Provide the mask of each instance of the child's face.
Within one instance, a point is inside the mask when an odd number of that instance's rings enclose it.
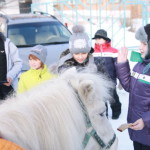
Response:
[[[145,58],[145,57],[148,52],[148,44],[145,42],[141,42],[140,47],[141,57],[144,58]]]
[[[100,45],[106,43],[106,42],[107,41],[102,38],[97,38],[96,40],[95,38],[95,43]]]
[[[41,68],[41,61],[38,59],[34,59],[30,58],[29,60],[29,64],[31,69],[36,69],[34,70],[39,69]]]
[[[87,59],[88,53],[76,53],[78,54],[73,54],[73,58],[79,63],[82,63]]]

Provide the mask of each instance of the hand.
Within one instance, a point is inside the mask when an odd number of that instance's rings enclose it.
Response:
[[[122,47],[120,51],[119,49],[117,60],[117,63],[122,63],[127,61],[128,51],[129,50],[125,47]]]
[[[10,86],[12,82],[12,79],[11,78],[7,78],[7,83],[3,83],[5,84],[3,85]]]
[[[145,126],[142,118],[139,119],[133,123],[132,122],[132,126],[130,128],[134,130],[142,130],[144,127]]]

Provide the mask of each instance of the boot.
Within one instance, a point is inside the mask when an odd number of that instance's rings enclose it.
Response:
[[[112,115],[112,119],[118,119],[121,113],[121,103],[113,103],[112,105],[111,103]]]

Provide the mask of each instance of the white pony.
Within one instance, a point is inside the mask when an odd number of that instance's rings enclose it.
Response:
[[[112,150],[117,150],[117,139],[113,130],[108,120],[105,115],[105,104],[104,99],[109,96],[108,89],[110,82],[104,80],[101,76],[90,73],[63,73],[65,74],[53,80],[44,83],[28,92],[7,99],[4,103],[0,105],[0,137],[6,139],[15,143],[19,145],[26,150],[93,150],[107,149]]]

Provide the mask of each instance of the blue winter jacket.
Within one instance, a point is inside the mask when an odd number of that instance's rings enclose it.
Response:
[[[103,65],[110,79],[111,77],[112,81],[116,83],[117,85],[117,81],[116,78],[117,80],[115,65],[117,55],[116,57],[113,57],[114,53],[116,55],[118,52],[118,50],[112,47],[111,48],[111,43],[106,43],[99,45],[100,44],[95,44],[94,51],[94,59],[96,64],[100,61]],[[100,55],[97,55],[98,54]]]
[[[141,118],[143,119],[145,126],[142,130],[134,131],[136,130],[129,129],[129,134],[132,141],[135,141],[140,143],[146,145],[150,146],[150,82],[146,82],[143,80],[139,79],[139,75],[137,78],[135,76],[131,75],[129,64],[128,62],[124,62],[126,63],[121,63],[115,64],[117,73],[117,75],[124,89],[128,92],[129,92],[129,103],[128,114],[127,119],[128,123],[132,123]],[[150,78],[150,58],[149,60],[145,60],[141,63],[137,63],[133,69],[133,71],[138,73],[141,74],[148,75]]]

